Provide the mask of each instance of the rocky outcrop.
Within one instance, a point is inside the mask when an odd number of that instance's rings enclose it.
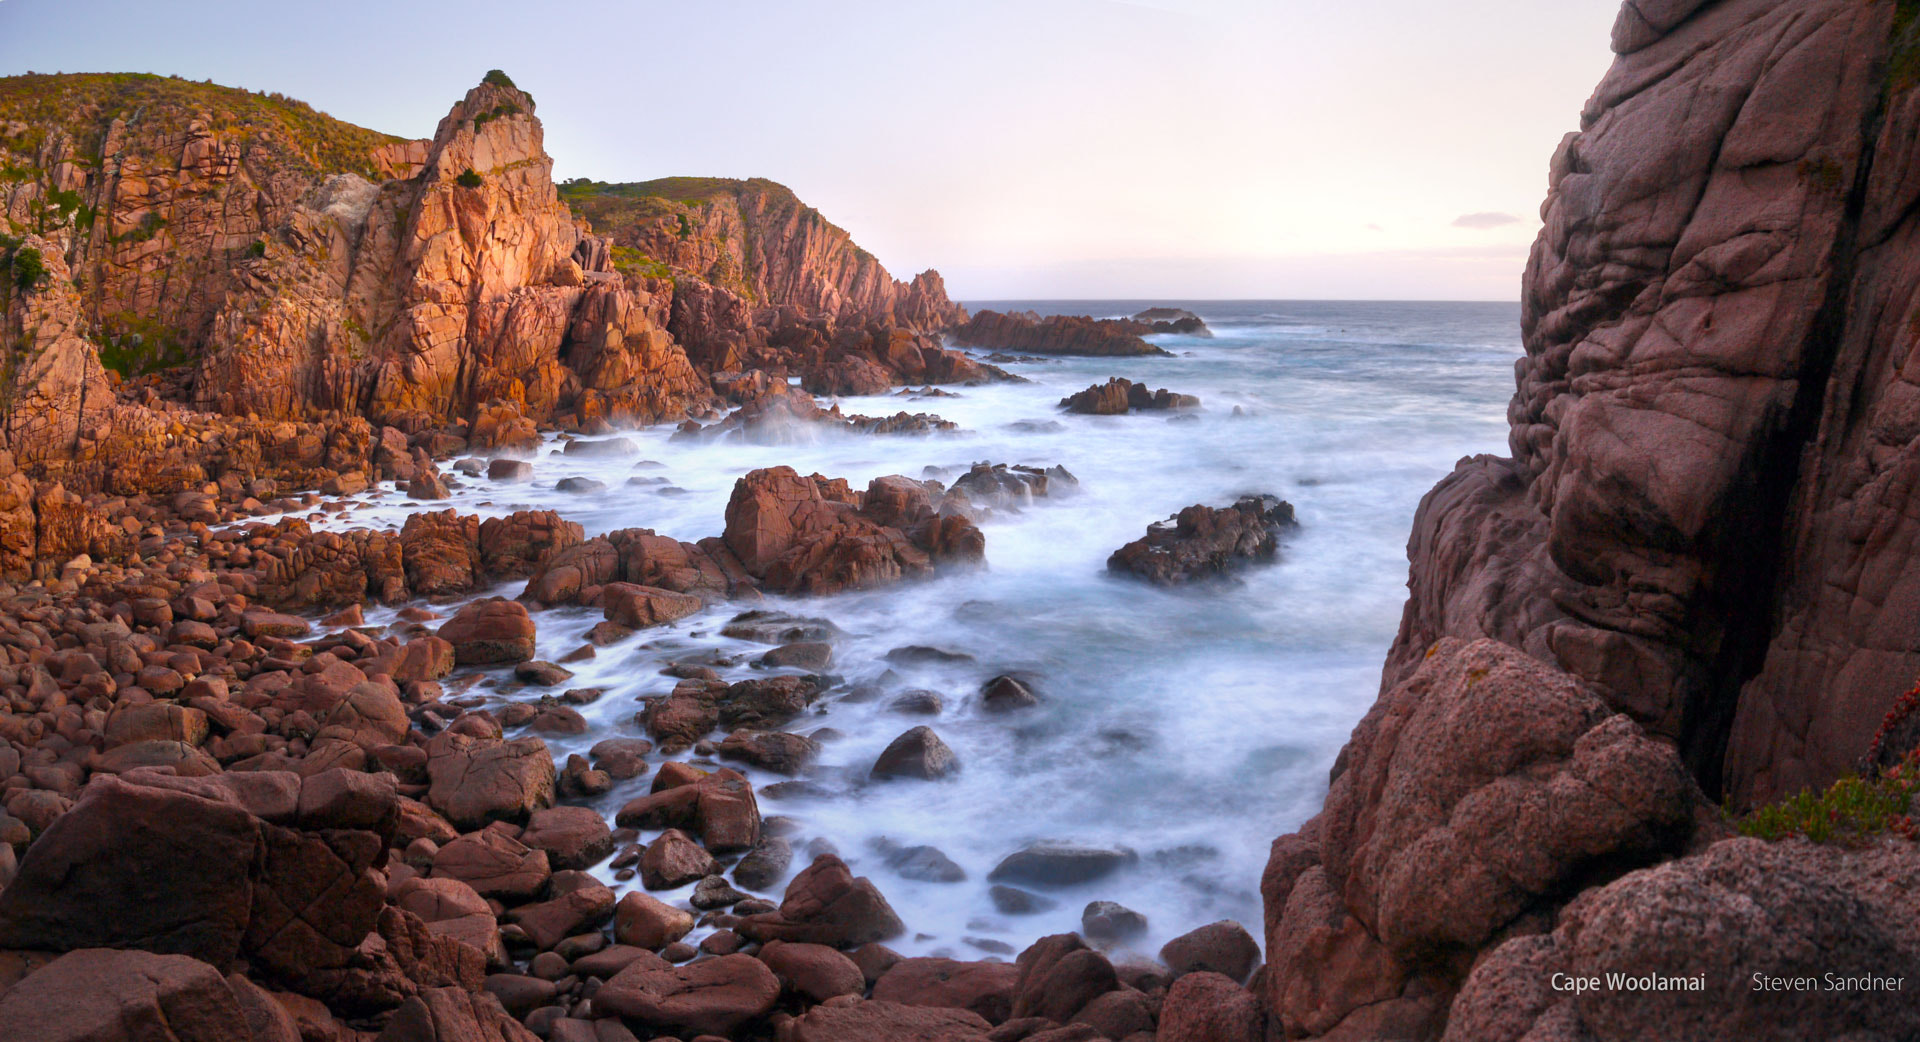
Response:
[[[416,176],[377,185],[346,173],[329,179],[306,196],[256,258],[243,265],[213,326],[195,377],[195,400],[205,408],[283,417],[332,408],[393,420],[465,418],[484,402],[510,400],[535,420],[548,419],[592,390],[609,401],[594,407],[632,423],[678,416],[705,391],[704,384],[664,329],[671,287],[662,281],[621,275],[581,234],[555,192],[532,99],[502,81],[479,84],[442,120]]]
[[[1163,388],[1156,391],[1122,378],[1114,377],[1103,385],[1097,384],[1060,400],[1060,406],[1072,413],[1095,415],[1121,415],[1133,410],[1145,411],[1194,409],[1200,407],[1200,400],[1195,396],[1175,393]]]
[[[1913,150],[1920,127],[1911,21],[1891,3],[1689,1],[1625,4],[1614,32],[1618,59],[1552,162],[1549,196],[1523,290],[1525,356],[1510,411],[1512,458],[1470,458],[1423,501],[1410,543],[1412,592],[1377,701],[1335,764],[1324,813],[1274,844],[1265,879],[1267,1008],[1287,1037],[1518,1039],[1905,1037],[1916,1030],[1886,967],[1915,967],[1912,841],[1904,838],[1844,848],[1730,837],[1712,801],[1744,806],[1831,780],[1904,740],[1895,698],[1920,668],[1914,541],[1920,450],[1910,359]]]
[[[1652,1025],[1670,1038],[1700,1039],[1900,1038],[1920,1033],[1920,1014],[1907,993],[1913,981],[1897,982],[1920,963],[1913,927],[1920,922],[1920,903],[1914,899],[1920,871],[1909,841],[1895,839],[1857,851],[1741,838],[1725,841],[1698,855],[1630,874],[1571,903],[1551,932],[1509,940],[1483,957],[1459,993],[1445,1037],[1450,1042],[1516,1042],[1525,1037],[1582,1037],[1604,1042],[1646,1037]],[[1578,992],[1550,988],[1555,973],[1601,984]],[[1637,987],[1607,985],[1622,978],[1648,982]]]
[[[1613,712],[1582,682],[1495,641],[1439,643],[1415,674],[1381,697],[1358,727],[1336,766],[1324,812],[1296,834],[1276,840],[1261,889],[1266,904],[1269,1006],[1290,1036],[1435,1037],[1446,1022],[1448,1003],[1482,949],[1512,938],[1536,936],[1553,928],[1555,909],[1582,888],[1685,850],[1698,820],[1714,813],[1670,747],[1652,740],[1626,716]]]
[[[1043,317],[1034,312],[1008,313],[983,310],[949,332],[949,337],[954,344],[985,349],[1059,355],[1114,356],[1163,355],[1168,353],[1141,338],[1157,331],[1150,324],[1123,319],[1096,319],[1085,316],[1052,315]]]
[[[1133,322],[1148,324],[1154,333],[1160,333],[1207,337],[1211,337],[1212,333],[1200,316],[1185,309],[1164,306],[1149,308],[1131,317]]]
[[[625,583],[665,595],[684,594],[712,601],[767,592],[820,593],[869,588],[978,564],[984,556],[984,536],[960,508],[950,502],[939,485],[896,476],[875,479],[864,492],[851,489],[842,478],[802,477],[786,466],[753,471],[736,482],[721,536],[686,544],[640,529],[620,530],[561,551],[542,561],[528,582],[524,598],[540,603],[608,604],[609,619],[615,609],[606,599],[611,588]],[[645,622],[672,621],[648,616]]]
[[[1410,545],[1412,593],[1383,685],[1404,680],[1439,636],[1493,636],[1585,678],[1613,705],[1680,745],[1702,785],[1745,806],[1834,779],[1861,758],[1892,699],[1920,669],[1920,558],[1908,551],[1920,540],[1920,389],[1909,331],[1919,306],[1906,291],[1917,257],[1911,159],[1920,138],[1920,94],[1910,71],[1913,43],[1892,3],[1726,1],[1625,6],[1614,36],[1619,57],[1552,161],[1544,227],[1528,266],[1522,307],[1526,352],[1512,405],[1511,457],[1468,459],[1422,503]]]
[[[564,201],[628,255],[618,258],[628,265],[656,264],[738,295],[761,308],[791,308],[845,325],[875,324],[931,334],[964,320],[966,312],[948,298],[939,273],[928,270],[907,283],[893,279],[873,256],[783,185],[767,180],[676,177],[641,183],[611,184],[582,180],[562,185]]]
[[[1118,549],[1108,558],[1108,572],[1141,579],[1158,586],[1174,586],[1199,580],[1223,578],[1248,565],[1269,562],[1277,555],[1280,534],[1297,525],[1292,505],[1270,496],[1249,496],[1224,509],[1198,505],[1187,507],[1170,519],[1150,525],[1145,536]]]
[[[937,569],[977,564],[984,555],[984,535],[963,515],[940,510],[932,488],[899,475],[874,479],[864,492],[854,492],[843,479],[803,478],[787,466],[755,471],[738,481],[728,506],[723,540],[749,574],[756,576],[768,591],[818,593],[865,588],[932,575]]]

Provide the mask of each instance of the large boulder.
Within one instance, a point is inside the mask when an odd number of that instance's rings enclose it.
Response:
[[[911,510],[902,516],[902,484],[919,485],[899,477],[877,479],[864,494],[853,490],[843,480],[800,476],[788,466],[752,471],[737,482],[726,512],[725,543],[748,573],[762,580],[769,590],[798,593],[827,593],[886,585],[903,579],[930,576],[938,565],[976,563],[983,555],[984,539],[966,517]]]
[[[0,947],[68,951],[84,948],[138,948],[156,953],[192,955],[219,966],[239,956],[253,909],[253,872],[265,849],[258,819],[242,807],[181,792],[129,783],[113,776],[96,776],[69,811],[54,821],[28,850],[13,883],[0,892]]]
[[[696,613],[705,606],[699,597],[657,588],[622,582],[607,584],[601,595],[604,617],[609,621],[636,630],[669,623]]]
[[[1203,971],[1184,975],[1170,987],[1160,1010],[1156,1042],[1260,1042],[1267,1037],[1264,1016],[1254,996],[1235,981],[1216,973]]]
[[[674,1033],[689,1037],[700,1035],[729,1036],[736,1027],[771,1012],[782,988],[774,973],[752,956],[736,954],[674,966],[647,952],[605,982],[592,1000],[595,1016],[616,1016],[652,1035]]]
[[[744,937],[763,942],[776,940],[823,944],[844,949],[886,939],[902,933],[905,926],[869,879],[854,876],[846,864],[833,854],[822,854],[790,883],[778,911],[747,916],[734,927]]]
[[[542,739],[530,736],[507,741],[494,738],[480,738],[449,729],[434,737],[427,745],[428,794],[425,801],[458,829],[476,829],[496,820],[519,822],[553,803],[556,773],[551,755]]]
[[[1500,643],[1441,641],[1415,675],[1383,695],[1358,726],[1338,767],[1323,813],[1299,834],[1276,841],[1261,889],[1266,902],[1269,1004],[1290,1032],[1320,1035],[1358,1016],[1373,1030],[1427,1031],[1444,1016],[1446,1002],[1481,947],[1506,934],[1544,929],[1547,911],[1593,882],[1682,851],[1697,821],[1714,815],[1670,746],[1651,739],[1575,678]]]
[[[89,949],[65,954],[32,973],[9,990],[0,993],[0,1037],[37,1042],[294,1042],[298,1040],[255,1033],[234,987],[207,963],[182,955],[159,955],[141,951]]]
[[[504,598],[491,598],[465,604],[438,632],[438,636],[453,645],[456,663],[484,665],[527,661],[535,656],[535,625],[524,605]]]
[[[1909,995],[1920,963],[1920,863],[1907,840],[1887,840],[1859,851],[1817,846],[1803,840],[1769,843],[1751,838],[1722,841],[1700,854],[1629,874],[1570,903],[1553,932],[1508,940],[1481,959],[1455,1001],[1445,1036],[1449,1042],[1514,1042],[1547,1034],[1609,1042],[1658,1037],[1687,1042],[1727,1039],[1775,1040],[1920,1037],[1920,1011]],[[1597,982],[1579,989],[1552,987],[1555,980]]]
[[[846,1005],[819,1005],[790,1023],[781,1035],[782,1042],[987,1042],[991,1025],[977,1015],[965,1010],[907,1005],[885,1001],[869,1001]]]
[[[872,996],[875,1000],[921,1006],[966,1009],[997,1025],[1009,1018],[1020,974],[1017,966],[1005,962],[961,961],[943,958],[906,958],[895,963],[874,982]]]

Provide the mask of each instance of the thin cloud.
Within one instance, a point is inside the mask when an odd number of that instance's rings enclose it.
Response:
[[[1452,222],[1453,227],[1479,230],[1490,229],[1512,224],[1519,223],[1519,218],[1503,212],[1479,212],[1462,215]]]

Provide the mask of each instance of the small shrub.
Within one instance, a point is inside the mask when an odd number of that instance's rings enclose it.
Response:
[[[20,290],[30,290],[36,288],[45,281],[47,274],[43,256],[37,248],[26,246],[15,251],[11,264],[13,282]]]
[[[249,245],[246,252],[249,257],[258,258],[264,257],[266,250],[266,241],[260,238]]]
[[[456,183],[461,187],[471,189],[480,187],[483,183],[483,179],[473,169],[469,168],[464,170],[456,179]]]
[[[1738,832],[1770,841],[1800,836],[1816,843],[1858,844],[1889,834],[1912,839],[1920,836],[1908,812],[1916,783],[1920,781],[1920,760],[1912,756],[1872,779],[1855,776],[1840,779],[1822,793],[1808,789],[1777,803],[1759,808],[1738,822]]]
[[[510,89],[517,89],[516,85],[504,71],[499,69],[492,69],[487,72],[483,79],[485,83]]]

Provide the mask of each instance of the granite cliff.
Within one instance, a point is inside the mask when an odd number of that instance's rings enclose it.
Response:
[[[905,382],[967,382],[997,375],[938,344],[938,330],[964,316],[933,271],[902,285],[845,234],[771,182],[722,182],[707,201],[656,202],[701,217],[697,229],[648,230],[624,211],[602,212],[613,238],[597,235],[554,186],[533,99],[496,70],[452,107],[430,138],[408,141],[352,126],[284,97],[147,75],[20,76],[0,81],[0,247],[5,457],[0,470],[8,485],[0,569],[11,576],[113,541],[111,533],[72,530],[115,527],[118,497],[165,497],[219,482],[229,508],[269,486],[309,488],[343,474],[411,474],[410,448],[527,450],[543,426],[583,431],[719,414],[711,374],[727,375],[730,399],[793,374],[824,391],[880,391]],[[97,524],[51,506],[66,496],[105,496]],[[676,266],[640,262],[620,237],[671,257]]]
[[[1287,1038],[1505,1040],[1908,1038],[1920,1030],[1910,1000],[1868,989],[1810,996],[1754,990],[1752,974],[1910,977],[1918,966],[1915,847],[1901,825],[1842,846],[1734,836],[1717,803],[1736,812],[1905,759],[1881,783],[1909,795],[1912,728],[1877,735],[1920,665],[1920,389],[1916,351],[1920,121],[1920,31],[1912,4],[1842,0],[1628,0],[1613,31],[1615,62],[1552,159],[1543,227],[1527,267],[1509,456],[1468,458],[1423,500],[1409,544],[1411,593],[1377,701],[1334,766],[1324,813],[1275,843],[1266,876],[1268,1008]],[[1650,989],[1556,990],[1554,974],[1602,980],[1609,971],[1679,982]]]

